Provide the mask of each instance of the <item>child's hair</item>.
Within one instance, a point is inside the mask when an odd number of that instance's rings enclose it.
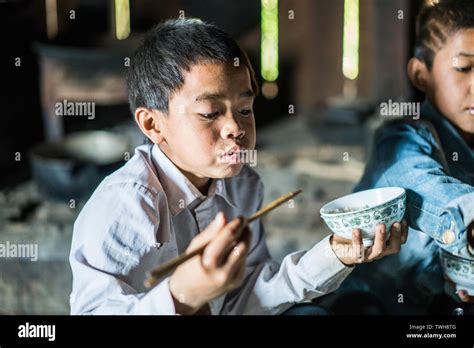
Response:
[[[421,9],[417,18],[416,31],[415,57],[425,62],[428,68],[431,69],[436,52],[445,44],[448,38],[460,30],[474,27],[474,0],[432,0],[431,4],[426,5]]]
[[[177,20],[169,20],[159,24],[148,32],[143,42],[134,54],[127,76],[127,87],[130,107],[133,114],[138,107],[144,107],[168,113],[169,99],[184,83],[183,72],[189,71],[192,65],[204,63],[228,63],[247,67],[250,75],[253,92],[258,95],[258,86],[253,68],[246,54],[230,36],[213,24],[206,23],[198,19],[179,19]]]

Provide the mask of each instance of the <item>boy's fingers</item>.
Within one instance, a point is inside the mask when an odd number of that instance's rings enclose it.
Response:
[[[250,246],[251,234],[250,229],[247,225],[243,231],[240,240],[234,242],[232,246],[229,250],[226,255],[226,258],[223,263],[224,268],[227,263],[227,259],[231,256],[241,256],[245,259]],[[244,248],[241,247],[243,246]]]
[[[241,216],[239,217],[238,218],[241,224],[236,228],[238,229],[232,233],[236,235],[235,236],[231,244],[227,245],[222,255],[221,263],[229,253],[237,244],[238,242],[243,241],[249,241],[251,236],[250,229],[248,225],[248,221],[243,217]]]
[[[470,302],[474,300],[474,298],[470,297],[467,292],[468,291],[463,290],[459,290],[458,292],[457,290],[458,297],[464,302]]]
[[[364,259],[364,252],[365,252],[363,243],[362,238],[362,234],[360,230],[356,228],[352,230],[352,247],[354,255],[355,261],[357,263],[362,263]]]
[[[386,229],[385,224],[378,224],[376,227],[376,231],[375,235],[374,244],[369,249],[367,259],[370,261],[374,260],[379,257],[384,253],[385,247],[385,241]]]
[[[243,220],[242,218],[236,218],[223,227],[221,230],[209,244],[205,249],[203,255],[203,264],[205,268],[211,269],[219,266],[219,265],[226,255],[231,248],[235,245],[235,241],[239,240],[242,231],[240,227],[242,226]]]
[[[240,241],[232,250],[228,256],[226,261],[222,267],[221,271],[226,273],[230,279],[234,279],[236,276],[239,270],[245,262],[249,245],[247,241]]]
[[[225,263],[225,260],[228,255],[236,250],[235,248],[239,242],[243,242],[246,243],[247,247],[250,245],[251,234],[250,229],[248,225],[246,225],[246,222],[243,222],[244,225],[241,225],[237,228],[241,229],[241,232],[237,232],[237,236],[241,235],[235,239],[232,243],[227,246],[226,247],[222,254],[222,256],[218,265],[220,264],[221,265]]]
[[[239,283],[242,281],[245,276],[246,268],[246,257],[244,257],[240,260],[236,262],[238,262],[238,266],[236,268],[230,276],[231,281],[231,285],[236,286],[240,285]]]
[[[252,234],[249,226],[247,224],[246,226],[242,233],[241,240],[245,242],[248,246],[250,246],[251,238],[252,238]]]
[[[397,222],[398,223],[394,223],[391,227],[391,231],[390,238],[388,242],[388,247],[386,250],[386,254],[388,255],[397,253],[400,251],[401,239],[401,224]]]

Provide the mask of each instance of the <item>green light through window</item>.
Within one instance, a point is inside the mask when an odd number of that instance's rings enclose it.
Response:
[[[264,79],[268,81],[275,81],[278,77],[279,73],[278,66],[278,0],[261,0],[261,74]]]
[[[344,18],[343,41],[343,64],[342,68],[344,76],[352,81],[357,78],[359,74],[359,0],[344,0]]]
[[[130,5],[129,0],[115,0],[115,16],[116,36],[118,40],[123,40],[129,37],[130,33]]]

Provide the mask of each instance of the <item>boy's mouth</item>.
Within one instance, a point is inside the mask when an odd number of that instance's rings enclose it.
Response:
[[[225,152],[224,156],[229,155],[239,154],[242,150],[242,148],[238,146],[235,146],[231,148],[226,151]]]
[[[235,146],[227,150],[221,155],[219,156],[222,163],[233,164],[242,162],[241,161],[241,156],[242,152],[244,149],[238,146]]]
[[[470,115],[474,116],[474,106],[466,108],[466,110]]]

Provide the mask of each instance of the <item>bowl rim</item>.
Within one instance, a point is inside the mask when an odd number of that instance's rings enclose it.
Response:
[[[464,257],[466,256],[456,255],[445,250],[441,248],[440,249],[440,257],[441,255],[441,254],[445,254],[449,257],[456,259],[461,259],[470,263],[474,263],[474,254],[472,258]]]
[[[81,162],[91,164],[97,166],[103,166],[112,165],[123,161],[123,152],[119,151],[121,146],[122,150],[129,151],[130,144],[128,140],[121,136],[109,130],[84,130],[70,133],[59,139],[51,141],[46,141],[35,145],[28,151],[32,159],[37,159],[43,162],[58,163],[62,163]],[[93,158],[82,158],[78,156],[61,157],[47,153],[59,149],[61,153],[68,154],[69,148],[75,141],[95,139],[100,139],[100,138],[104,139],[114,147],[115,154],[106,160],[100,160]]]
[[[321,217],[335,217],[344,216],[344,217],[352,215],[358,215],[362,212],[367,212],[371,210],[393,204],[396,200],[403,199],[406,197],[406,191],[403,187],[391,186],[389,187],[382,187],[365,190],[354,192],[344,196],[339,197],[323,205],[320,210]],[[375,190],[384,189],[388,189],[392,189],[397,188],[395,189],[400,189],[403,191],[399,195],[388,201],[381,204],[366,208],[354,211],[334,213],[323,213],[324,206],[325,207],[337,200],[359,193]]]

